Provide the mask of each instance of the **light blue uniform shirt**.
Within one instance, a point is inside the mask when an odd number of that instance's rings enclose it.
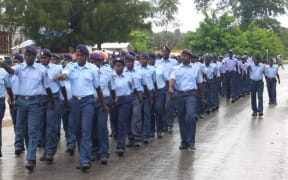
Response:
[[[171,73],[170,78],[170,79],[174,79],[176,81],[175,86],[176,90],[180,91],[184,91],[197,89],[197,83],[201,83],[203,82],[203,78],[201,75],[200,71],[199,66],[194,66],[190,64],[187,66],[185,66],[182,64]]]
[[[104,98],[105,97],[109,97],[111,95],[110,91],[112,90],[111,84],[112,78],[112,70],[111,68],[106,66],[103,66],[98,69],[99,81],[100,86],[103,93]],[[98,95],[96,92],[95,97],[98,97]]]
[[[14,75],[10,75],[9,78],[10,78],[11,88],[14,96],[15,95],[19,95],[19,85],[18,76]]]
[[[68,69],[63,71],[63,73],[67,74],[69,80],[70,78],[72,95],[75,96],[83,97],[96,94],[95,93],[95,89],[99,87],[99,81],[98,68],[94,65],[90,63],[86,62],[84,66],[80,67],[77,62],[72,65],[69,65]]]
[[[249,64],[250,63],[246,62],[241,64],[241,69],[243,73],[244,71],[246,75],[248,72],[248,68]]]
[[[214,65],[210,64],[207,66],[205,66],[205,73],[208,79],[211,80],[215,77],[217,76],[217,67]]]
[[[15,70],[14,74],[18,76],[19,88],[19,95],[24,96],[28,96],[43,95],[43,90],[49,87],[48,79],[48,75],[45,69],[45,67],[40,64],[35,62],[32,66],[29,66],[25,63],[18,64],[13,67],[14,71]]]
[[[238,61],[237,59],[233,57],[230,59],[230,57],[227,57],[223,59],[222,64],[223,62],[223,67],[226,73],[226,71],[236,71],[236,68]]]
[[[155,73],[157,85],[157,88],[160,89],[164,88],[166,85],[166,81],[170,80],[169,79],[169,76],[168,78],[167,73],[164,73],[164,71],[163,66],[161,66],[157,65],[159,66],[154,66],[155,68]]]
[[[159,60],[156,60],[155,65],[156,66],[162,66],[164,70],[165,75],[163,76],[168,77],[170,77],[171,71],[172,73],[173,67],[174,67],[180,64],[176,61],[178,60],[173,59],[169,59],[165,60],[163,58]]]
[[[128,75],[123,73],[121,75],[117,75],[116,72],[114,75],[113,73],[111,84],[113,89],[115,89],[116,95],[119,96],[127,96],[132,94],[133,90],[135,87],[133,85],[131,76]]]
[[[155,70],[152,68],[148,66],[144,67],[141,67],[142,72],[143,71],[145,77],[147,77],[144,79],[148,81],[146,81],[148,89],[151,91],[154,89],[154,83],[156,79],[156,77]]]
[[[256,81],[264,80],[263,79],[264,72],[265,70],[265,66],[261,63],[257,64],[259,65],[257,67],[254,63],[248,68],[250,75],[250,79]]]
[[[127,75],[131,78],[134,85],[137,90],[138,91],[142,92],[143,94],[144,90],[143,86],[146,85],[147,85],[147,80],[145,75],[144,74],[144,73],[141,68],[137,67],[139,68],[134,68],[130,70],[129,70],[126,68],[123,73]]]
[[[1,98],[5,98],[6,94],[6,88],[11,88],[10,80],[9,78],[9,74],[2,68],[0,68],[0,96]]]
[[[272,65],[272,67],[269,65],[268,64],[265,68],[265,76],[267,76],[269,78],[276,78],[278,73],[278,65],[274,65],[276,64]]]
[[[64,82],[62,81],[54,81],[53,78],[57,75],[61,74],[62,72],[62,67],[58,65],[50,63],[46,66],[44,66],[46,69],[48,76],[48,82],[51,89],[52,93],[58,93],[60,89],[60,87],[64,87]]]

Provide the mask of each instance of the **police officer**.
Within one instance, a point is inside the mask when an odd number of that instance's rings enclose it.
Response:
[[[41,95],[43,87],[45,88],[50,101],[50,108],[53,109],[55,108],[55,103],[51,89],[49,87],[47,73],[43,66],[35,62],[37,51],[34,46],[27,46],[25,49],[25,63],[19,64],[12,68],[3,63],[0,64],[8,73],[17,75],[19,80],[19,95],[16,100],[17,108],[17,112],[16,129],[21,129],[20,131],[25,129],[23,125],[27,127],[27,132],[25,138],[29,139],[27,155],[26,157],[27,161],[25,168],[29,170],[29,171],[33,171],[36,164],[36,155],[37,145],[39,141],[39,130],[41,125],[40,123],[42,116],[42,111],[41,102],[38,95]],[[15,144],[15,149],[17,150],[19,144]]]
[[[99,100],[97,95],[95,95],[96,97],[96,101],[95,108],[93,125],[92,134],[92,161],[98,159],[100,159],[100,161],[102,165],[106,165],[108,163],[109,153],[108,126],[107,128],[108,114],[108,110],[107,112],[103,112],[101,107],[101,103]],[[103,65],[104,61],[104,59],[100,54],[96,53],[92,53],[91,55],[90,53],[90,62],[98,67],[99,81],[101,89],[102,89],[105,100],[107,107],[111,107],[111,95],[110,91],[112,90],[111,84],[112,78],[112,71],[109,65]]]
[[[271,58],[270,57],[269,63],[265,68],[265,75],[267,87],[269,99],[269,104],[272,105],[272,104],[275,105],[277,104],[276,88],[277,78],[280,85],[280,77],[278,73],[278,67],[275,63],[274,65],[274,60]]]
[[[148,61],[149,57],[148,53],[141,53],[139,57],[140,58],[141,68],[141,69],[146,77],[147,83],[148,92],[142,96],[143,98],[142,110],[143,114],[143,143],[148,145],[151,132],[151,110],[153,103],[152,97],[151,94],[153,94],[154,87],[155,81],[155,70],[149,67],[148,65]]]
[[[112,98],[112,102],[113,106],[111,110],[111,117],[109,118],[113,118],[113,121],[117,123],[116,126],[117,142],[116,147],[116,151],[115,151],[118,155],[119,156],[123,156],[125,152],[126,143],[127,127],[130,118],[132,97],[131,94],[134,92],[137,96],[139,100],[140,101],[141,101],[138,93],[137,90],[133,84],[134,84],[132,78],[127,74],[123,73],[124,71],[124,59],[115,59],[113,62],[113,66],[115,70],[115,74],[113,74],[112,79],[112,88],[116,89],[111,91]]]
[[[250,78],[250,82],[251,100],[251,104],[253,113],[252,114],[253,117],[257,116],[257,112],[259,117],[263,116],[263,93],[264,85],[263,81],[264,71],[265,69],[264,64],[260,63],[261,59],[259,55],[255,55],[254,59],[254,63],[249,66],[248,69]],[[257,106],[256,95],[258,96],[258,104]]]
[[[200,73],[200,69],[196,66],[194,66],[190,63],[190,59],[192,55],[189,50],[183,50],[181,54],[182,64],[172,72],[170,77],[169,92],[172,98],[175,96],[178,109],[178,117],[180,132],[181,140],[180,149],[187,149],[190,151],[195,151],[195,141],[196,123],[196,119],[195,117],[196,113],[197,91],[199,91],[200,96],[202,99],[203,103],[205,102],[203,89],[201,83],[204,81]]]
[[[45,123],[44,124],[46,125],[45,132],[45,147],[43,155],[40,159],[40,161],[48,161],[46,162],[50,164],[53,162],[55,153],[56,153],[59,133],[61,125],[61,101],[59,95],[61,89],[62,94],[64,98],[64,103],[65,107],[69,107],[68,100],[65,86],[63,82],[64,81],[53,81],[53,78],[58,75],[62,73],[62,67],[58,65],[49,62],[52,55],[49,49],[42,49],[40,53],[40,61],[41,63],[46,69],[47,74],[48,78],[48,82],[54,97],[55,103],[55,108],[53,109],[47,108],[46,111],[46,115],[44,118]]]
[[[15,105],[14,98],[11,88],[11,85],[9,77],[9,74],[2,68],[0,68],[0,159],[2,156],[2,122],[5,112],[5,103],[6,89],[9,96],[11,102],[10,105],[13,109],[14,103]]]
[[[236,92],[237,90],[235,89],[237,81],[236,83],[235,79],[237,74],[238,68],[237,63],[238,63],[237,59],[233,57],[233,51],[229,49],[228,54],[229,52],[228,57],[224,58],[222,62],[223,63],[223,67],[225,72],[225,76],[226,94],[226,99],[229,103],[231,97],[232,98],[232,102],[233,104],[236,100]]]
[[[92,137],[92,125],[95,106],[94,92],[96,88],[96,90],[104,112],[107,112],[107,108],[99,82],[98,70],[96,66],[92,64],[87,62],[89,55],[89,51],[85,45],[80,44],[76,48],[77,62],[69,66],[69,68],[63,71],[63,74],[55,77],[54,80],[63,80],[69,78],[71,82],[71,88],[73,97],[70,102],[71,106],[71,114],[73,121],[73,123],[71,131],[75,132],[76,136],[77,143],[80,156],[80,165],[75,168],[80,169],[85,172],[86,170],[90,169],[91,165],[91,159]]]
[[[143,129],[142,122],[142,95],[145,90],[145,93],[149,93],[149,91],[147,85],[147,81],[146,77],[144,73],[139,67],[135,69],[135,59],[136,58],[131,55],[126,55],[125,60],[126,69],[124,70],[124,74],[128,75],[133,81],[133,83],[141,99],[140,102],[136,94],[132,94],[132,108],[131,117],[128,126],[128,131],[129,141],[127,145],[127,147],[135,147],[136,149],[140,147],[143,140],[142,133],[142,127]]]
[[[175,59],[171,59],[169,58],[171,50],[167,45],[165,45],[162,50],[162,59],[156,61],[155,65],[158,66],[162,66],[166,75],[164,76],[169,77],[174,67],[178,65],[178,63]],[[167,93],[165,101],[165,111],[164,118],[165,116],[164,123],[164,129],[168,131],[170,134],[173,130],[173,120],[174,104],[174,100],[169,97],[169,94],[167,90],[167,92]],[[166,80],[166,85],[167,89],[168,89],[169,85],[168,86],[169,82],[167,81]]]
[[[17,112],[17,106],[14,104],[14,106],[10,106],[13,105],[13,103],[10,98],[8,104],[9,102],[10,107],[9,108],[11,117],[13,122],[15,137],[15,146],[17,143],[19,147],[16,152],[15,150],[15,155],[18,156],[25,150],[24,145],[24,134],[19,132],[16,128]],[[14,97],[14,100],[17,100],[16,99],[19,94],[18,92],[20,87],[19,88],[18,76],[14,75],[8,77],[10,77],[11,86]],[[23,56],[17,53],[18,54],[14,54],[12,58],[12,67],[23,62]],[[19,133],[16,133],[17,132]]]

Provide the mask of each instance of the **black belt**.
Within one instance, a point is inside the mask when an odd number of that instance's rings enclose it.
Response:
[[[258,83],[263,82],[263,80],[257,80],[257,81],[250,79],[251,82]]]
[[[185,94],[190,93],[197,92],[197,89],[191,89],[193,90],[180,91],[177,90],[176,92],[178,93],[182,93]]]
[[[80,100],[91,97],[95,97],[93,95],[89,95],[87,96],[73,96],[73,98],[77,98],[75,99]]]
[[[32,100],[37,99],[41,96],[38,95],[30,96],[25,96],[19,95],[18,97],[22,98],[26,100]]]

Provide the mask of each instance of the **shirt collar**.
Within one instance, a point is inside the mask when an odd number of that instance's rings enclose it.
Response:
[[[31,67],[35,69],[36,67],[36,62],[34,62],[32,66],[28,66],[26,62],[23,63],[23,69],[22,67],[23,70],[29,67]]]

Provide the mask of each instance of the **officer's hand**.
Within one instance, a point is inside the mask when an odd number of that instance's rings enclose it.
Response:
[[[118,103],[117,100],[118,102],[117,96],[116,98],[112,100],[112,107],[116,107]]]
[[[57,75],[53,77],[53,81],[58,81],[59,79],[59,75]]]
[[[9,105],[10,109],[14,108],[15,106],[15,102],[10,102]]]
[[[70,106],[68,101],[64,101],[64,106],[65,108],[69,108]]]
[[[148,102],[150,107],[151,106],[153,105],[153,101],[152,98],[149,98]]]
[[[174,89],[173,88],[169,88],[169,90],[170,98],[174,98]]]
[[[108,112],[108,108],[106,104],[105,103],[102,107],[102,111],[104,112]]]
[[[138,100],[141,105],[142,103],[142,99],[139,95],[138,97]]]
[[[201,97],[201,104],[204,105],[207,103],[206,100],[206,98],[205,97]]]
[[[54,102],[50,102],[50,109],[53,110],[55,109],[55,102],[53,101]]]
[[[0,67],[5,67],[7,65],[4,61],[0,61]]]

